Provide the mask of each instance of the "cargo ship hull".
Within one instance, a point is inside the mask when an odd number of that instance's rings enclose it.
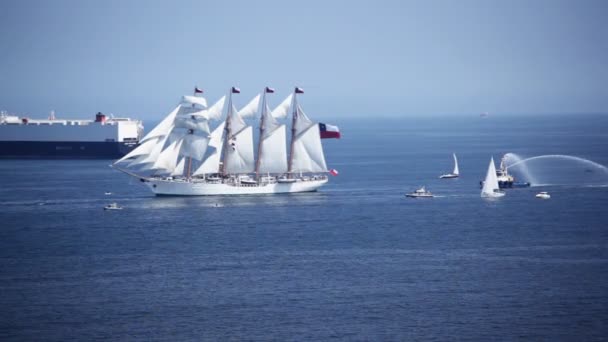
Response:
[[[137,144],[118,142],[87,142],[67,141],[63,142],[59,141],[0,141],[0,158],[7,159],[35,158],[50,159],[115,159],[121,157],[135,148]]]
[[[55,119],[54,112],[48,120],[37,120],[0,113],[0,158],[33,158],[56,159],[74,159],[78,158],[97,159],[117,159],[128,153],[137,146],[143,133],[143,126],[141,121],[128,118],[107,118],[103,113],[97,113],[94,120],[67,120]]]

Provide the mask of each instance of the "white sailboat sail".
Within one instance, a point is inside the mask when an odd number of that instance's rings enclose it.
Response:
[[[242,118],[246,118],[252,116],[253,116],[257,113],[259,105],[260,98],[260,94],[258,94],[245,106],[242,109],[238,111],[238,115]]]
[[[181,158],[174,170],[170,173],[170,176],[174,176],[174,177],[178,176],[182,176],[184,174],[184,170],[186,158]]]
[[[186,95],[182,96],[182,103],[186,105],[196,105],[200,106],[204,108],[207,108],[207,102],[205,98],[204,97],[190,96]]]
[[[198,160],[202,160],[208,145],[209,141],[208,135],[203,136],[198,134],[186,134],[182,140],[182,147],[180,153],[179,151],[180,156],[187,157]]]
[[[132,167],[138,165],[143,165],[142,170],[151,170],[154,163],[155,163],[156,159],[159,155],[163,149],[166,140],[169,136],[160,136],[151,141],[154,141],[154,146],[150,152],[150,153],[142,155],[142,156],[135,159],[134,161],[127,165],[127,167]],[[148,164],[147,166],[144,164]]]
[[[297,119],[295,129],[295,136],[293,146],[291,172],[326,172],[327,170],[323,149],[321,142],[319,128],[317,123],[310,120],[303,111],[300,106],[297,106]]]
[[[239,133],[235,134],[229,139],[224,160],[225,173],[233,174],[238,173],[249,173],[254,171],[253,137],[253,130],[251,126],[245,126]]]
[[[254,163],[253,128],[244,121],[241,112],[249,116],[253,107],[257,108],[259,101],[259,94],[247,105],[241,111],[237,111],[233,105],[228,115],[230,116],[230,127],[231,135],[228,139],[228,145],[225,149],[224,164],[224,172],[229,174],[244,173],[248,173],[253,172],[255,167]]]
[[[168,134],[172,128],[175,117],[182,107],[178,105],[170,114],[166,117],[139,142],[142,143],[147,140],[161,136],[164,136]]]
[[[292,102],[293,94],[290,94],[271,112],[271,116],[277,119],[281,119],[286,117],[288,113],[288,110],[291,105]]]
[[[266,106],[265,110],[262,115],[264,115],[264,135],[261,137],[260,148],[262,152],[259,156],[259,173],[283,173],[287,172],[287,167],[286,132],[286,126],[277,122],[272,113],[275,113],[275,111],[270,112],[269,108]]]
[[[205,117],[209,120],[218,120],[221,118],[226,96],[222,96],[215,104],[208,109],[206,115],[205,113]]]
[[[170,137],[166,143],[168,144],[161,152],[156,159],[151,169],[159,169],[165,171],[172,172],[177,165],[179,154],[183,141],[180,136],[174,135],[174,137]]]
[[[222,122],[219,126],[214,129],[210,136],[206,155],[204,160],[199,167],[193,174],[194,176],[198,175],[219,173],[220,159],[223,143],[223,134],[225,126],[225,122]]]
[[[494,161],[492,156],[486,176],[481,193],[481,197],[497,197],[495,190],[499,190],[499,188]]]
[[[153,149],[156,143],[156,139],[152,140],[148,140],[141,144],[136,148],[127,154],[117,161],[115,163],[121,162],[135,157],[139,157],[140,156],[149,154]]]
[[[453,175],[459,175],[459,170],[457,157],[456,156],[454,152],[453,156],[454,162],[454,166]]]

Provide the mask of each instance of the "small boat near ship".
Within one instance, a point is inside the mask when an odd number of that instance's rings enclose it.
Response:
[[[548,193],[543,191],[544,192],[540,192],[534,196],[537,198],[542,199],[550,199],[551,197]]]
[[[113,203],[106,205],[104,208],[104,210],[120,210],[124,209],[117,204],[117,203]]]
[[[414,192],[408,193],[404,196],[411,198],[432,198],[435,196],[431,192],[426,190],[424,186],[420,188],[414,191]]]
[[[489,164],[485,180],[483,183],[483,187],[481,191],[481,197],[488,198],[497,198],[505,196],[505,192],[500,190],[494,161],[492,156]]]
[[[439,176],[440,179],[447,179],[458,178],[459,176],[459,170],[458,161],[456,156],[454,152],[453,154],[454,164],[454,168],[452,173],[450,173]]]
[[[510,174],[508,172],[508,168],[506,165],[506,154],[501,159],[500,165],[498,170],[496,170],[496,173],[499,189],[514,188],[518,188],[529,187],[532,185],[528,182],[517,182],[515,178]],[[481,188],[484,186],[484,181],[480,181]]]

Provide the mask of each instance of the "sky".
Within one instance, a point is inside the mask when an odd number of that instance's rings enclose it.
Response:
[[[608,113],[608,0],[568,0],[356,1],[174,1],[56,0],[52,1],[0,0],[0,110],[32,117],[46,117],[51,109],[60,118],[91,118],[97,111],[147,120],[159,119],[170,111],[184,94],[190,94],[195,85],[203,89],[209,101],[214,102],[234,85],[243,91],[234,99],[237,106],[243,105],[266,86],[274,87],[276,92],[268,101],[275,106],[297,85],[306,91],[299,101],[311,117],[338,117],[478,114],[484,112],[503,114]]]

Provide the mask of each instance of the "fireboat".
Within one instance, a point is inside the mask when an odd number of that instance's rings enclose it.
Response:
[[[506,165],[505,159],[506,155],[501,158],[500,167],[496,171],[497,178],[498,180],[498,184],[500,189],[511,188],[518,188],[529,187],[532,185],[528,182],[517,182],[513,176],[508,173],[508,168]],[[480,181],[480,186],[483,187],[483,181]]]

